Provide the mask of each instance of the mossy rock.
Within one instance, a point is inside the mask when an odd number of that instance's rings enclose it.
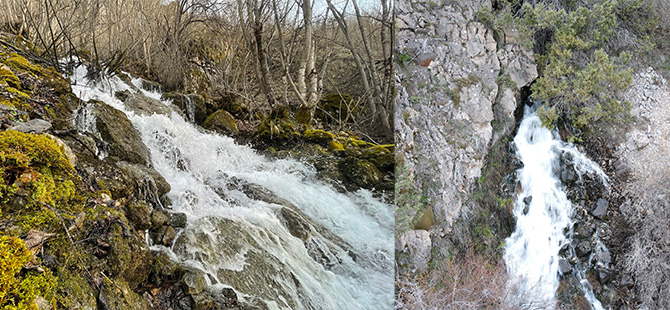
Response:
[[[250,111],[248,107],[245,103],[243,97],[233,93],[226,92],[220,97],[212,98],[213,105],[217,109],[222,109],[227,111],[237,118],[240,119],[244,119],[248,117]]]
[[[236,122],[233,116],[228,112],[224,110],[218,110],[212,114],[204,121],[203,126],[204,128],[216,131],[222,134],[235,136],[240,133],[236,125]]]
[[[9,67],[4,64],[0,64],[0,86],[8,87],[20,88],[20,81],[18,78]]]
[[[300,106],[298,107],[295,115],[295,121],[302,125],[308,125],[311,123],[313,116],[314,112],[314,108],[306,106]]]
[[[163,285],[166,281],[175,281],[181,277],[184,274],[185,270],[178,264],[172,261],[165,253],[155,252],[154,254],[151,271],[149,275],[149,282],[154,285],[159,286]]]
[[[96,117],[96,128],[102,139],[110,144],[110,157],[117,161],[122,160],[138,164],[145,165],[150,162],[150,155],[149,151],[142,141],[137,131],[124,113],[100,101],[92,100],[89,102],[95,105],[93,111]]]
[[[64,309],[97,309],[96,302],[97,293],[82,276],[76,271],[72,271],[65,268],[59,268],[58,277],[58,302]]]
[[[348,94],[332,93],[327,94],[323,95],[318,105],[319,109],[315,115],[319,118],[325,120],[329,122],[341,120],[345,120],[350,112],[356,112],[349,109],[354,106],[354,101],[352,97]]]
[[[102,286],[98,298],[98,309],[113,310],[140,310],[149,309],[149,306],[146,300],[132,290],[132,286],[120,279],[111,280],[105,280],[105,282]]]
[[[335,136],[331,133],[323,130],[318,130],[306,129],[303,134],[303,138],[306,140],[314,142],[323,142],[327,143],[334,140]]]
[[[121,225],[113,225],[108,234],[108,240],[111,250],[107,259],[110,271],[113,275],[121,277],[132,287],[136,287],[147,279],[151,270],[152,258],[151,253],[141,233],[126,235],[126,233]]]
[[[373,189],[379,185],[383,179],[383,175],[375,166],[375,165],[367,161],[358,159],[353,157],[347,157],[346,159],[340,162],[340,168],[348,181],[356,185],[356,186],[368,189]]]
[[[278,107],[272,111],[259,126],[256,131],[255,135],[257,138],[266,142],[272,142],[272,141],[280,143],[285,142],[299,138],[301,134],[298,130],[300,125],[293,121],[289,116],[286,107]]]

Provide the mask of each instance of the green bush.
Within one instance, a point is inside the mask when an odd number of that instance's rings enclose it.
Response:
[[[525,2],[513,15],[513,3],[509,2],[496,14],[492,23],[497,31],[513,27],[518,30],[527,42],[533,43],[540,72],[540,76],[531,88],[533,97],[546,103],[539,112],[545,126],[550,127],[561,119],[578,128],[582,128],[592,122],[602,122],[617,123],[625,121],[629,114],[630,104],[622,100],[620,93],[628,87],[632,80],[632,70],[628,65],[633,53],[640,53],[649,49],[650,43],[648,32],[654,27],[656,20],[650,16],[650,8],[644,0],[588,0],[577,3],[573,1],[542,1],[534,5]],[[486,12],[481,12],[481,19],[490,20]]]

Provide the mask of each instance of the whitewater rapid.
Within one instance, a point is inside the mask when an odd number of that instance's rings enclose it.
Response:
[[[94,84],[87,80],[85,68],[79,66],[72,74],[73,92],[83,100],[96,99],[124,112],[138,131],[150,151],[153,167],[171,184],[169,212],[186,213],[187,225],[171,247],[152,246],[153,250],[163,251],[180,263],[203,270],[208,276],[209,290],[233,286],[242,301],[247,297],[258,297],[271,309],[390,309],[393,304],[393,233],[394,229],[393,206],[376,199],[367,189],[343,194],[318,179],[313,168],[293,160],[270,160],[249,147],[236,144],[232,138],[205,131],[193,125],[178,114],[142,116],[129,111],[113,94],[117,91],[138,91],[115,77],[106,78],[102,83]],[[312,248],[306,247],[302,240],[292,235],[281,220],[282,205],[255,199],[240,189],[240,184],[259,186],[294,205],[303,213],[337,237],[328,237],[326,233],[312,232]],[[324,249],[332,250],[322,255],[333,263],[326,267],[315,260],[312,252]],[[144,95],[160,100],[161,94],[139,89]],[[349,246],[333,246],[333,239],[339,239]],[[171,102],[161,101],[165,106],[171,106]],[[137,79],[132,84],[141,85]]]
[[[581,153],[571,144],[561,141],[558,133],[543,127],[540,119],[536,112],[537,107],[525,106],[524,115],[514,140],[517,156],[524,165],[517,172],[517,179],[520,183],[522,191],[516,198],[514,206],[514,215],[516,219],[516,228],[513,234],[505,240],[505,250],[504,259],[511,278],[509,285],[513,303],[530,308],[539,309],[554,309],[556,305],[555,295],[559,284],[559,250],[570,242],[566,235],[573,225],[573,206],[567,197],[558,175],[561,154],[570,154],[573,159],[575,168],[579,177],[586,173],[595,173],[606,183],[606,177],[598,165]],[[602,309],[600,303],[583,283],[586,298],[590,301],[594,309]]]

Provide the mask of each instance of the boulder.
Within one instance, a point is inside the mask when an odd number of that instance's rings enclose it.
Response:
[[[562,274],[570,274],[572,271],[572,267],[568,260],[564,258],[560,258],[559,261],[558,268],[559,266],[559,272]]]
[[[46,132],[52,128],[52,124],[46,120],[40,119],[33,119],[23,123],[19,123],[7,129],[10,130],[14,130],[26,133],[34,133],[38,134]]]
[[[609,201],[605,199],[601,198],[596,202],[596,206],[592,213],[595,217],[599,219],[603,219],[607,213],[607,210],[609,205]]]
[[[146,165],[150,163],[150,153],[148,149],[142,141],[139,134],[130,121],[124,113],[100,101],[93,100],[89,101],[94,105],[93,110],[96,120],[95,126],[101,138],[110,145],[109,155],[117,160],[123,160],[137,164]]]
[[[131,94],[123,101],[127,109],[139,115],[147,116],[157,114],[169,116],[171,112],[171,109],[159,100],[142,95],[144,94],[134,93],[136,94]]]
[[[592,247],[590,241],[586,240],[579,243],[576,248],[576,253],[580,258],[583,257],[584,257],[590,254],[592,250]]]
[[[369,189],[373,189],[382,182],[383,175],[376,167],[375,165],[367,161],[358,159],[353,157],[348,157],[339,163],[340,169],[343,173],[347,181],[358,187]]]
[[[282,221],[292,235],[300,239],[304,242],[310,237],[311,233],[311,228],[309,224],[298,214],[294,212],[288,208],[285,207],[281,209],[281,215]]]
[[[176,228],[182,228],[186,227],[187,223],[187,215],[183,213],[172,213],[170,219],[170,226],[172,226]]]
[[[135,202],[131,203],[127,206],[126,213],[128,219],[135,229],[142,231],[151,228],[151,219],[152,207],[144,203],[140,202]]]
[[[407,264],[410,270],[415,271],[422,272],[426,270],[431,257],[431,245],[432,245],[429,232],[424,230],[411,230],[404,233],[397,239],[396,246],[396,252],[400,252],[407,255],[405,263]]]
[[[233,116],[228,112],[224,110],[218,110],[209,116],[203,123],[203,127],[207,129],[213,130],[225,135],[231,135],[233,136],[239,134],[239,131],[236,125],[236,122]]]

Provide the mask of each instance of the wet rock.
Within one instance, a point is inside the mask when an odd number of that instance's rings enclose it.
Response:
[[[291,234],[292,235],[300,239],[304,242],[310,237],[311,233],[311,227],[301,216],[287,208],[281,208],[281,216],[285,226],[286,226]]]
[[[305,244],[305,246],[308,252],[308,255],[318,263],[328,270],[332,270],[334,266],[341,264],[342,260],[338,256],[337,254],[332,252],[328,246],[322,242],[314,238],[310,238]]]
[[[161,90],[161,86],[158,82],[142,79],[141,81],[141,85],[142,89],[153,92],[160,92]]]
[[[147,278],[151,270],[152,262],[152,255],[141,233],[126,235],[127,231],[122,225],[114,225],[109,236],[106,238],[109,248],[109,255],[107,259],[112,274],[121,276],[132,287],[136,287]]]
[[[135,195],[139,198],[152,204],[154,208],[162,208],[163,206],[161,201],[162,197],[170,191],[171,187],[164,177],[154,169],[143,165],[123,163],[122,162],[118,164],[125,173],[134,180],[135,186],[138,190]]]
[[[184,272],[184,269],[176,263],[171,260],[166,254],[158,252],[153,253],[152,267],[148,278],[151,283],[157,286],[163,285],[166,281],[175,280],[182,276]]]
[[[34,133],[38,134],[46,132],[52,128],[52,124],[49,122],[42,119],[33,119],[26,122],[17,124],[7,129],[10,130],[14,130],[26,133]]]
[[[605,199],[602,198],[598,200],[596,204],[596,208],[592,211],[592,214],[599,219],[603,219],[607,213],[607,210],[609,205],[609,201]]]
[[[584,239],[589,237],[593,235],[594,231],[594,229],[589,225],[582,221],[575,223],[574,231],[575,237],[579,239]]]
[[[176,232],[174,228],[171,226],[164,226],[160,228],[158,232],[158,236],[160,236],[159,243],[168,247],[170,247],[176,236]]]
[[[570,184],[577,180],[577,175],[570,165],[561,171],[561,181],[565,184]]]
[[[92,100],[90,102],[94,105],[93,112],[96,117],[96,128],[102,139],[110,145],[109,155],[119,160],[124,160],[133,163],[144,165],[149,163],[150,155],[149,151],[142,141],[138,133],[124,113],[100,101]]]
[[[182,277],[181,282],[187,293],[191,295],[195,295],[200,293],[204,291],[207,284],[206,275],[203,271],[196,269],[191,269],[186,272]]]
[[[170,219],[170,226],[172,226],[176,228],[182,228],[186,227],[187,223],[187,215],[183,213],[172,213]]]
[[[181,93],[167,92],[168,93],[163,93],[161,99],[166,100],[170,100],[173,104],[179,108],[186,117],[189,120],[199,124],[203,122],[213,111],[209,111],[204,98],[202,96],[195,94],[190,94],[186,95]]]
[[[221,294],[226,298],[233,302],[237,302],[238,299],[237,294],[232,288],[224,288],[221,290]]]
[[[600,283],[605,284],[611,281],[613,274],[613,270],[609,268],[603,267],[599,267],[598,270],[598,275]]]
[[[128,219],[137,231],[138,230],[142,231],[151,228],[151,218],[152,208],[146,204],[141,202],[137,202],[135,203],[130,203],[127,208],[126,212]]]
[[[559,272],[562,274],[570,274],[572,271],[572,266],[569,262],[569,261],[564,258],[560,258],[559,261],[558,268],[559,266]]]
[[[168,213],[164,210],[154,210],[154,211],[151,215],[151,229],[156,230],[164,226],[169,224],[170,220]]]
[[[146,116],[157,114],[169,116],[171,112],[171,109],[160,101],[156,99],[148,97],[142,94],[137,93],[135,94],[131,94],[123,101],[127,109],[139,115]]]
[[[603,247],[602,247],[596,256],[596,257],[598,261],[606,266],[609,266],[611,263],[611,254],[609,250],[607,248]]]
[[[524,204],[529,205],[532,201],[532,196],[526,196],[525,198],[524,196],[523,202]]]
[[[224,110],[218,110],[212,114],[204,121],[203,126],[204,128],[216,131],[222,134],[234,136],[240,133],[236,125],[236,122],[233,116],[228,112]]]
[[[588,241],[583,241],[579,243],[575,249],[576,251],[576,253],[580,258],[588,255],[591,253],[592,249],[591,243]]]

